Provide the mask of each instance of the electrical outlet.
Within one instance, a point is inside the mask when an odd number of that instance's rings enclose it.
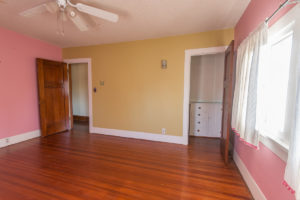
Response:
[[[166,135],[164,134],[166,134],[166,129],[164,128],[162,128],[162,134]]]

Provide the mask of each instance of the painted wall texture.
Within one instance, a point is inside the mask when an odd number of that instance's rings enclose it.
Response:
[[[154,39],[130,42],[83,47],[67,48],[63,50],[63,59],[78,58],[92,58],[92,85],[97,88],[97,92],[93,94],[93,124],[96,127],[154,133],[161,133],[161,128],[166,128],[166,135],[182,136],[183,104],[184,60],[186,49],[193,49],[228,45],[233,38],[233,29],[228,29],[194,34]],[[161,60],[166,58],[168,65],[166,70],[161,70]],[[105,81],[105,86],[100,86],[100,81]]]
[[[236,137],[235,146],[236,151],[246,166],[248,170],[264,194],[267,199],[274,200],[294,200],[295,198],[282,184],[284,173],[286,163],[282,160],[269,149],[260,142],[260,150],[255,150],[245,145]],[[257,27],[278,8],[281,3],[285,1],[282,0],[252,0],[235,28],[235,35],[236,47]],[[273,24],[292,8],[292,6],[288,6],[277,14],[270,23],[269,26]]]
[[[62,49],[58,47],[14,32],[0,27],[0,109],[0,139],[40,129],[39,128],[38,95],[37,90],[37,78],[35,61],[36,57],[54,60],[62,60]]]

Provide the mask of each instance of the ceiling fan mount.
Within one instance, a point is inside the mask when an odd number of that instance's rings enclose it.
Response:
[[[66,0],[56,0],[56,2],[59,8],[61,8],[65,9],[66,8],[68,3],[70,3]]]
[[[44,12],[57,13],[57,17],[58,31],[59,34],[64,35],[64,28],[63,23],[68,19],[74,23],[77,28],[81,31],[88,31],[92,27],[91,23],[92,19],[87,19],[82,13],[87,15],[96,17],[108,21],[118,23],[119,17],[117,14],[91,6],[85,4],[79,3],[74,4],[69,0],[52,0],[47,2],[26,10],[20,13],[21,16],[28,17],[44,13]]]

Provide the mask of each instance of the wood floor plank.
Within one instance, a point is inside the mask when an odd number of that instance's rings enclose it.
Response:
[[[189,146],[122,138],[95,134],[89,134],[86,125],[75,124],[72,132],[61,133],[44,138],[35,139],[0,149],[0,199],[6,200],[59,199],[78,200],[82,199],[95,200],[101,199],[108,200],[124,199],[129,200],[141,199],[168,200],[186,199],[190,200],[243,199],[253,199],[250,194],[237,169],[233,162],[226,166],[221,156],[219,146],[220,141],[216,139],[199,138],[191,137]]]

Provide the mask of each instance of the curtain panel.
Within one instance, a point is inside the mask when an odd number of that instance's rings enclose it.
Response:
[[[297,14],[293,14],[297,17],[294,19],[295,25],[292,51],[291,60],[291,68],[293,69],[290,74],[290,82],[289,86],[292,91],[289,97],[290,98],[294,99],[293,109],[291,109],[295,111],[290,115],[288,120],[290,120],[292,125],[291,130],[290,136],[291,135],[289,147],[288,158],[284,177],[285,181],[282,183],[293,193],[295,193],[297,200],[300,200],[300,56],[299,58],[300,52],[300,17],[299,13],[300,9],[300,4],[291,11]]]
[[[259,136],[256,130],[257,97],[258,71],[260,60],[262,50],[267,43],[268,35],[268,27],[266,23],[263,23],[242,42],[237,51],[236,76],[235,88],[234,93],[232,113],[232,120],[231,125],[234,132],[239,135],[241,140],[247,144],[255,148],[258,148],[259,140]]]

